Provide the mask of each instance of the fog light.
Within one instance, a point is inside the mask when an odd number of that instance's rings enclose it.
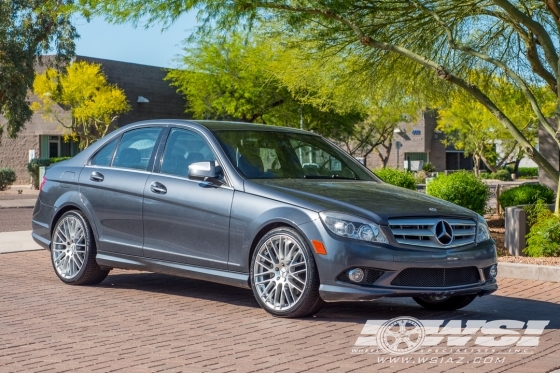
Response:
[[[495,278],[497,276],[498,268],[497,270],[497,265],[492,265],[494,266],[491,266],[489,273],[492,278]]]
[[[361,282],[364,278],[364,272],[363,270],[359,268],[356,268],[349,271],[348,272],[348,276],[351,281],[356,282]]]

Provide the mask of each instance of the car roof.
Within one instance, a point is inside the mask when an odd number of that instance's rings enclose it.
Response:
[[[228,121],[204,120],[195,120],[191,119],[187,120],[173,119],[166,119],[164,120],[153,120],[138,122],[133,124],[165,123],[173,125],[182,125],[197,124],[206,128],[211,131],[234,130],[270,131],[279,132],[287,132],[307,134],[313,134],[312,132],[301,130],[296,128],[276,126],[270,125]]]

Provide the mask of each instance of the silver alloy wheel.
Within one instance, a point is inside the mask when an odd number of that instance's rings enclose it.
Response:
[[[254,264],[254,273],[253,277],[254,285],[260,298],[267,308],[283,311],[288,310],[294,307],[302,297],[307,283],[307,262],[302,248],[294,239],[287,235],[275,235],[258,248],[257,257]]]
[[[67,216],[57,224],[53,240],[52,255],[54,266],[58,274],[65,279],[71,279],[77,276],[84,264],[86,259],[86,241],[85,228],[82,222],[76,216]]]

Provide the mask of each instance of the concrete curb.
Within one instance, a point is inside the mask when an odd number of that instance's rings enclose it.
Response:
[[[555,282],[560,282],[560,266],[553,266],[541,265],[514,263],[498,262],[498,278],[510,278],[531,280]]]
[[[22,199],[4,200],[0,200],[0,209],[11,208],[30,208],[34,207],[37,200],[36,198],[31,198],[27,199]]]

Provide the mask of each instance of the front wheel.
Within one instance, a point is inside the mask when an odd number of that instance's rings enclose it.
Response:
[[[460,309],[470,304],[476,297],[476,295],[450,296],[435,296],[431,296],[413,297],[416,302],[423,307],[430,310],[447,311]]]
[[[259,242],[252,256],[250,277],[252,290],[260,306],[270,313],[276,316],[293,318],[309,316],[319,311],[323,304],[319,294],[319,277],[315,262],[309,247],[298,233],[291,228],[281,227],[268,232]]]
[[[65,283],[76,285],[91,285],[99,283],[107,277],[109,271],[101,269],[95,260],[96,254],[96,247],[95,242],[91,228],[85,217],[80,211],[74,210],[65,213],[59,218],[53,231],[51,249],[51,261],[56,274]]]

